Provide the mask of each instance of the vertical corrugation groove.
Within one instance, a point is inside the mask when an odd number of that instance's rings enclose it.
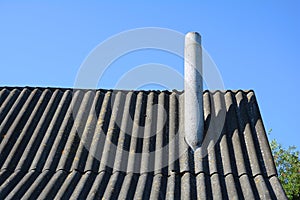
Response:
[[[196,196],[193,196],[191,193],[190,176],[190,174],[189,173],[185,173],[181,175],[181,199],[196,199]]]
[[[9,94],[10,90],[9,92],[6,88],[2,88],[1,90],[0,88],[0,110],[3,102],[4,102],[6,98]],[[1,114],[1,109],[0,111]]]
[[[264,170],[264,173],[269,177],[277,174],[277,172],[272,154],[268,141],[264,126],[262,120],[262,118],[259,111],[258,104],[255,97],[254,92],[250,91],[247,96],[248,100],[249,114],[251,114],[251,124],[253,136],[257,142],[257,149],[259,149],[258,154],[260,161],[261,166]]]
[[[176,181],[175,183],[176,179],[176,175],[174,172],[173,174],[169,174],[171,175],[167,178],[167,184],[166,195],[166,199],[175,199],[175,195],[176,197],[175,193],[176,189],[175,187]]]
[[[240,163],[238,164],[240,168],[243,168],[243,157],[241,157],[241,160],[237,161],[235,155],[235,148],[240,150],[236,150],[237,152],[241,153],[241,152],[238,135],[236,119],[234,103],[232,99],[232,95],[233,95],[231,91],[227,91],[225,94],[225,103],[227,112],[225,122],[226,135],[227,145],[227,149],[229,156],[228,161],[230,166],[228,166],[232,173],[238,176],[238,171],[237,167],[238,167],[236,163]],[[237,146],[236,147],[236,148],[233,147]]]
[[[232,118],[231,123],[227,123],[227,129],[230,133],[232,132],[231,140],[232,146],[232,150],[234,157],[235,161],[233,164],[233,168],[237,171],[237,175],[239,176],[243,174],[247,173],[247,167],[244,158],[243,153],[244,155],[244,150],[242,146],[243,142],[242,137],[239,131],[237,117],[238,119],[238,111],[237,104],[236,100],[234,96],[236,94],[232,93],[231,95],[233,103],[232,106],[232,113],[233,117]]]
[[[169,157],[168,165],[170,173],[171,172],[179,172],[179,159],[178,161],[179,153],[178,145],[179,141],[179,134],[177,131],[179,130],[175,127],[178,127],[178,119],[176,119],[176,115],[175,113],[178,113],[178,106],[177,108],[178,96],[174,93],[172,93],[169,98],[169,114],[168,112],[169,118],[169,150],[168,154],[169,153],[168,157]],[[184,116],[183,115],[183,113],[180,113],[180,115],[177,114],[180,117]],[[164,96],[162,95],[161,95],[162,97]]]
[[[214,173],[218,173],[220,175],[224,175],[224,167],[222,161],[222,155],[224,156],[228,156],[228,150],[226,147],[227,143],[225,132],[225,121],[226,119],[224,113],[226,112],[225,95],[226,94],[220,91],[217,91],[213,94],[212,99],[213,105],[212,116],[213,114],[211,124],[213,128],[210,131],[206,137],[209,138],[208,149],[208,153],[210,176]],[[226,150],[227,152],[221,152],[221,150]],[[210,157],[210,153],[211,155],[213,157]],[[227,168],[228,170],[228,166],[226,166]]]
[[[210,143],[208,147],[208,162],[209,174],[207,175],[211,175],[217,173],[218,173],[217,163],[216,154],[214,147],[214,145],[213,141],[211,142]]]
[[[240,183],[243,196],[244,199],[255,199],[254,196],[253,189],[251,185],[247,175],[241,175],[243,176],[239,177],[239,181]]]
[[[141,173],[141,168],[142,164],[141,162],[143,153],[143,149],[145,137],[145,129],[146,117],[146,113],[148,94],[150,93],[142,91],[142,95],[141,110],[140,109],[139,121],[137,129],[137,139],[135,153],[135,157],[137,157],[133,160],[135,160],[134,169],[134,173]]]
[[[237,125],[238,135],[237,139],[239,139],[239,141],[234,141],[240,144],[240,147],[241,153],[235,153],[237,162],[238,160],[242,160],[245,162],[240,162],[245,165],[237,165],[238,171],[241,167],[244,171],[245,168],[245,172],[239,172],[239,175],[241,175],[245,173],[250,174],[252,174],[250,163],[249,156],[247,152],[246,142],[244,136],[244,127],[246,123],[246,122],[242,121],[245,120],[243,116],[243,112],[241,112],[241,106],[243,105],[241,102],[243,99],[242,95],[240,91],[238,91],[238,92],[233,95],[235,95],[234,99],[236,108],[236,119]]]
[[[119,133],[119,128],[118,119],[122,116],[122,112],[119,112],[119,108],[122,107],[123,95],[121,95],[121,92],[115,92],[117,93],[113,93],[111,103],[112,108],[110,121],[109,122],[108,128],[105,141],[104,143],[103,152],[105,152],[106,153],[102,155],[100,166],[100,171],[105,170],[107,170],[107,168],[112,168],[114,164],[116,150],[117,144],[117,140]]]
[[[165,148],[163,143],[164,137],[164,135],[166,135],[169,133],[164,131],[168,119],[166,115],[169,115],[166,111],[164,106],[166,101],[166,96],[164,93],[160,93],[158,96],[157,116],[155,117],[157,120],[156,132],[155,137],[155,157],[153,163],[154,161],[154,168],[155,174],[161,173],[165,173],[162,167],[163,167],[168,164],[167,160],[168,156],[164,150],[166,147]],[[170,145],[173,143],[170,143],[166,145]]]
[[[14,102],[11,109],[10,109],[6,115],[5,114],[3,110],[0,116],[2,123],[1,121],[0,132],[0,150],[1,148],[3,139],[5,141],[7,141],[7,133],[9,129],[15,128],[16,127],[12,127],[13,123],[17,123],[15,121],[16,117],[20,115],[20,110],[24,104],[24,103],[28,98],[30,91],[27,90],[29,89],[23,89],[20,94],[16,95],[17,97],[17,98]],[[7,99],[7,103],[5,101],[5,104],[11,103],[13,102],[9,99]],[[12,95],[11,98],[13,97]]]
[[[25,171],[27,171],[30,166],[30,164],[34,158],[34,156],[33,156],[36,152],[42,139],[45,132],[53,116],[53,114],[61,97],[62,96],[58,90],[56,90],[51,96],[51,97],[36,127],[35,128],[33,133],[21,157],[16,168],[17,169],[21,169]]]
[[[231,117],[233,117],[232,114],[232,109],[231,104],[232,106],[231,92],[226,92],[225,95],[225,104],[227,115],[225,119],[224,131],[224,135],[223,135],[220,143],[221,159],[223,166],[223,171],[224,175],[226,175],[230,173],[234,173],[234,171],[232,168],[232,162],[230,161],[234,160],[234,157],[232,153],[231,155],[232,150],[230,150],[230,147],[232,147],[231,138],[232,134],[232,130],[229,129],[227,124],[231,122],[228,121],[232,121]]]
[[[203,199],[208,199],[208,194],[210,193],[206,190],[208,190],[208,185],[210,185],[206,183],[206,177],[205,173],[201,173],[196,176],[196,184],[197,188],[196,186],[197,192],[197,198],[202,200]]]
[[[141,150],[139,149],[141,145],[138,141],[139,141],[138,138],[142,136],[140,132],[141,127],[142,123],[140,122],[143,117],[144,117],[142,111],[142,104],[144,96],[143,92],[139,92],[137,96],[136,103],[135,111],[134,115],[132,132],[130,145],[128,163],[127,172],[130,173],[128,172],[138,173],[140,168],[140,163],[139,154]]]
[[[106,172],[102,172],[98,174],[88,194],[86,199],[102,199],[102,197],[107,187],[108,182],[111,174]]]
[[[120,134],[118,139],[118,143],[116,152],[116,156],[114,166],[113,172],[120,171],[126,171],[128,158],[129,148],[131,138],[129,134],[130,134],[130,131],[132,128],[133,121],[130,114],[130,109],[131,101],[132,103],[134,97],[134,93],[129,91],[126,95],[124,102],[125,101],[123,112],[123,115],[120,124]]]
[[[61,156],[56,170],[64,169],[65,170],[69,171],[71,168],[72,162],[74,158],[79,145],[80,139],[78,132],[82,132],[84,125],[86,122],[88,115],[88,113],[91,108],[92,98],[91,100],[92,91],[89,91],[85,94],[83,94],[83,99],[81,103],[75,102],[73,103],[75,104],[79,103],[78,107],[79,107],[77,112],[77,108],[76,110],[77,105],[72,105],[74,106],[72,111],[74,117],[74,122],[71,130]]]
[[[0,142],[1,142],[3,137],[3,133],[5,133],[9,127],[9,126],[14,118],[14,115],[16,115],[20,108],[23,104],[26,98],[28,97],[29,93],[26,88],[20,92],[18,89],[15,89],[10,92],[10,93],[3,104],[0,109],[0,125],[1,123],[0,130],[0,135],[1,133]]]
[[[19,182],[23,177],[25,173],[19,170],[17,171],[13,171],[15,172],[11,174],[1,186],[0,189],[0,199],[5,199],[5,198],[13,189]]]
[[[191,196],[194,196],[192,197],[196,199],[198,198],[197,194],[196,175],[193,173],[188,172],[190,173],[188,173],[190,177],[189,179],[190,189],[189,193],[190,191]]]
[[[40,194],[52,176],[54,174],[48,170],[47,170],[43,172],[39,174],[39,175],[36,179],[30,186],[29,188],[23,196],[22,198],[25,199],[37,199]]]
[[[24,151],[29,140],[32,136],[33,133],[46,106],[50,95],[50,91],[48,90],[44,90],[41,95],[39,99],[30,116],[26,122],[25,125],[21,131],[19,137],[16,141],[16,142],[13,146],[5,162],[2,167],[2,168],[6,168],[12,170],[14,170]]]
[[[217,149],[219,145],[217,142],[212,134],[216,134],[217,134],[213,128],[213,132],[209,134],[211,134],[212,135],[207,135],[206,137],[210,138],[207,148],[208,160],[208,168],[209,172],[208,175],[212,175],[213,174],[218,173],[217,160],[218,152],[216,152]],[[212,117],[212,119],[216,119],[216,118],[218,111],[220,105],[219,96],[218,92],[217,92],[210,97],[212,98],[211,100],[213,108],[212,107],[211,114],[215,117]],[[211,122],[214,127],[218,125],[217,124],[216,120],[214,120]]]
[[[56,194],[67,176],[67,172],[63,171],[64,170],[59,170],[59,171],[55,173],[47,183],[38,197],[38,199],[53,199],[55,195]]]
[[[108,105],[110,100],[111,92],[100,92],[100,96],[98,101],[101,108],[99,108],[99,114],[97,110],[96,114],[98,116],[95,129],[95,133],[93,134],[93,138],[91,143],[87,160],[87,163],[84,171],[91,170],[95,172],[99,172],[98,171],[103,150],[103,146],[105,138],[104,127],[103,127],[105,119],[106,119],[106,114],[108,109]]]
[[[114,111],[115,115],[113,116],[114,118],[115,119],[111,120],[111,129],[109,130],[110,138],[110,143],[109,147],[110,151],[110,157],[114,159],[109,162],[109,167],[112,168],[114,164],[115,157],[117,148],[119,144],[120,129],[122,121],[122,118],[124,110],[124,104],[125,96],[122,91],[118,91],[117,94],[117,99],[115,100],[114,107]]]
[[[62,127],[64,127],[64,123],[65,124],[69,123],[69,118],[71,118],[71,108],[70,106],[66,114],[63,109],[64,107],[59,105],[64,103],[65,99],[69,98],[70,99],[68,92],[65,92],[54,115],[54,116],[51,121],[44,134],[41,134],[43,137],[41,142],[36,144],[39,145],[38,149],[31,164],[30,169],[35,169],[39,171],[41,171],[45,165],[47,167],[43,170],[52,169],[49,167],[54,164],[55,164],[53,157],[53,153],[52,153],[51,149],[56,148],[54,149],[59,148],[59,147],[56,142],[52,142],[58,140],[62,141],[61,136],[63,131],[59,125],[60,124],[62,123]],[[49,159],[50,157],[50,161],[48,161]]]
[[[283,189],[281,184],[277,176],[272,176],[269,180],[271,185],[276,197],[277,197],[277,199],[287,200],[287,198],[284,190]]]
[[[134,199],[148,199],[150,198],[151,190],[153,179],[153,173],[146,173],[148,174],[144,174],[140,175],[137,185],[138,185],[137,189],[134,196]]]
[[[135,174],[129,173],[131,174],[126,174],[124,181],[121,187],[119,194],[118,199],[133,199],[134,194],[136,190],[137,182],[137,181],[139,174]]]
[[[7,133],[9,130],[10,129],[15,129],[17,124],[24,113],[28,106],[28,103],[36,91],[36,89],[34,93],[30,91],[26,88],[24,88],[18,96],[18,97],[12,106],[8,113],[3,120],[1,124],[0,129],[1,139],[5,140],[6,137],[7,139]],[[1,146],[2,142],[0,145]]]
[[[151,190],[150,197],[149,199],[165,199],[166,189],[166,184],[164,184],[165,180],[163,179],[165,179],[163,175],[162,174],[158,174],[154,176],[153,179]]]
[[[70,199],[71,196],[74,190],[74,189],[78,183],[81,177],[81,174],[77,171],[72,171],[72,172],[68,174],[66,178],[60,188],[56,194],[55,198],[53,199]]]
[[[204,112],[203,110],[204,116],[204,138],[206,134],[209,126],[210,125],[211,115],[211,95],[209,91],[205,91],[203,94],[203,106]]]
[[[230,160],[231,160],[228,148],[228,143],[226,135],[226,132],[222,137],[220,143],[220,157],[221,155],[220,161],[222,164],[222,173],[220,174],[226,175],[230,173],[232,173],[231,164]]]
[[[86,163],[88,154],[89,154],[90,144],[91,144],[95,128],[97,119],[96,118],[96,110],[95,110],[99,96],[99,92],[91,92],[91,99],[93,99],[93,102],[90,109],[88,108],[87,107],[86,112],[88,112],[87,120],[84,126],[83,134],[82,132],[78,132],[78,134],[80,138],[79,146],[76,152],[76,154],[73,160],[71,170],[79,170],[77,171],[83,172],[85,168]]]
[[[1,151],[0,158],[0,166],[2,166],[13,146],[12,145],[17,141],[24,126],[31,113],[32,109],[36,104],[37,100],[38,99],[40,95],[40,90],[39,92],[36,88],[33,92],[32,91],[18,114],[15,118],[15,119],[6,133],[4,133],[0,134],[4,136],[4,137],[0,145],[0,153]]]
[[[156,154],[158,150],[159,152],[159,147],[157,150],[156,147],[157,137],[159,137],[159,134],[162,134],[162,136],[165,136],[169,133],[165,132],[161,132],[165,130],[166,119],[165,121],[165,118],[163,122],[165,126],[161,128],[164,130],[161,130],[158,124],[160,120],[159,118],[158,120],[158,115],[159,109],[163,109],[165,111],[165,104],[159,105],[158,100],[161,93],[157,92],[154,92],[153,107],[152,116],[152,120],[150,117],[151,123],[151,131],[150,136],[149,152],[151,153],[150,160],[150,166],[151,172],[153,171],[154,173],[155,169],[155,160],[157,155]]]
[[[244,93],[240,91],[236,95],[239,107],[238,107],[240,115],[239,122],[239,129],[242,134],[243,134],[243,138],[246,146],[246,151],[243,155],[247,155],[249,159],[246,160],[248,160],[250,164],[251,174],[253,176],[255,176],[261,173],[260,167],[257,156],[256,150],[255,148],[251,130],[250,126],[250,122],[248,117],[247,108],[247,98]]]
[[[121,186],[123,183],[125,174],[122,172],[117,172],[113,174],[112,175],[109,181],[105,192],[102,199],[117,199],[120,192]]]
[[[259,175],[254,178],[254,182],[256,186],[259,196],[260,199],[271,199],[271,198],[270,194],[263,177],[262,175]]]
[[[237,183],[236,185],[234,178],[232,174],[231,174],[227,175],[227,176],[223,178],[225,182],[225,186],[223,194],[226,195],[226,198],[231,200],[232,199],[238,200],[242,197],[239,197],[237,191],[236,187]],[[226,188],[226,193],[225,191]]]
[[[13,172],[9,170],[3,169],[5,170],[1,170],[0,173],[0,188],[4,181],[13,173]]]
[[[2,127],[2,122],[6,116],[9,111],[11,111],[11,107],[13,106],[15,101],[18,97],[20,93],[21,92],[17,89],[13,89],[15,90],[10,91],[7,97],[5,97],[5,100],[2,104],[1,102],[0,111],[0,124]],[[0,137],[0,141],[1,143],[1,139]],[[4,101],[4,98],[3,99]]]
[[[126,174],[127,173],[121,172],[117,172],[116,174],[118,175],[117,179],[114,183],[112,189],[113,189],[110,193],[111,199],[119,199],[120,192],[123,185],[124,185],[124,181]],[[112,178],[114,175],[113,173]]]
[[[101,109],[100,116],[98,122],[98,128],[96,128],[96,130],[98,134],[99,140],[98,138],[99,143],[97,144],[96,151],[94,155],[96,155],[100,162],[95,165],[98,167],[97,171],[99,172],[110,169],[106,168],[107,164],[102,161],[106,153],[105,149],[104,148],[107,141],[107,135],[112,114],[112,107],[114,102],[115,94],[114,92],[110,91],[109,91],[105,94],[105,98],[103,104],[105,105],[103,109]]]
[[[202,148],[196,151],[194,155],[194,159],[195,171],[196,174],[203,172],[207,173],[206,174],[210,173],[208,171],[208,163],[207,148],[207,144],[203,144]],[[211,109],[212,111],[211,104],[212,106],[211,99],[211,95],[209,91],[205,91],[203,95],[204,113],[204,122],[205,120],[204,127],[204,138],[206,138],[208,127],[210,126],[211,114]],[[207,141],[205,140],[204,140],[205,142]]]
[[[180,190],[181,184],[181,177],[180,173],[178,176],[176,173],[175,178],[175,192],[174,190],[175,199],[180,199],[181,195],[181,188]]]
[[[220,181],[219,176],[218,174],[214,174],[210,176],[211,182],[212,195],[213,199],[218,199],[222,200],[223,199]]]
[[[152,158],[150,150],[150,141],[152,134],[155,135],[156,135],[155,131],[153,128],[153,123],[155,123],[155,120],[153,116],[154,113],[153,112],[156,106],[153,106],[155,99],[155,93],[154,92],[150,92],[148,95],[146,107],[145,122],[145,126],[143,127],[144,131],[143,142],[141,157],[141,166],[140,173],[146,173],[150,171],[150,169],[152,170],[150,165],[153,164],[154,159]],[[152,161],[149,160],[151,159]]]
[[[55,109],[52,113],[53,117],[48,127],[42,130],[42,131],[46,130],[40,146],[42,153],[36,156],[34,163],[36,164],[32,166],[33,170],[35,166],[39,170],[43,169],[46,170],[55,170],[55,166],[58,164],[58,159],[55,159],[55,150],[61,148],[60,144],[65,142],[66,139],[63,136],[65,128],[68,124],[73,122],[72,119],[71,112],[72,107],[68,105],[72,100],[70,91],[65,91],[60,101]],[[59,155],[61,155],[62,148],[59,152]],[[51,144],[53,145],[46,145]]]
[[[170,119],[170,115],[169,111],[170,107],[170,95],[173,93],[169,93],[167,92],[163,94],[164,96],[164,98],[162,104],[158,106],[162,111],[161,119],[156,119],[159,120],[155,123],[158,125],[158,121],[163,120],[163,123],[159,126],[163,126],[162,128],[162,132],[160,133],[158,133],[157,129],[156,132],[157,134],[161,134],[162,140],[162,147],[161,145],[162,152],[161,150],[162,156],[162,161],[163,165],[160,167],[162,167],[161,172],[164,175],[168,175],[169,169],[168,162],[169,164],[169,147],[171,142],[173,142],[170,139],[170,125],[169,127]],[[175,116],[179,117],[178,111],[177,113],[174,113]],[[156,115],[158,116],[158,112]],[[152,146],[156,146],[155,144]],[[176,126],[175,129],[176,131]]]
[[[186,143],[184,135],[184,129],[182,129],[179,127],[177,136],[178,144],[179,165],[179,171],[180,173],[185,172],[187,172],[194,169],[192,167],[191,169],[191,165],[194,163],[190,163],[190,158],[189,153],[190,155],[191,150],[188,144]],[[180,95],[179,98],[179,103],[177,104],[179,112],[182,113],[181,117],[179,117],[178,126],[183,126],[184,124],[184,120],[183,115],[184,117],[184,95]]]
[[[34,171],[31,171],[27,173],[18,183],[5,199],[11,199],[13,200],[17,199],[21,199],[24,194],[30,186],[34,181],[38,175],[39,174]]]
[[[274,191],[272,186],[270,182],[270,179],[269,178],[265,178],[264,175],[261,175],[263,180],[264,180],[265,183],[268,191],[270,195],[271,199],[276,199],[275,191]]]
[[[78,183],[74,189],[73,187],[73,192],[71,196],[72,196],[73,199],[86,199],[88,192],[91,188],[93,183],[94,183],[96,176],[97,175],[92,172],[87,172],[82,175]]]

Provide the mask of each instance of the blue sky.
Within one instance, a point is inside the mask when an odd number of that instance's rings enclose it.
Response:
[[[112,36],[126,30],[145,27],[159,27],[172,29],[182,33],[197,31],[202,35],[202,44],[217,65],[222,76],[226,89],[254,89],[258,100],[266,129],[273,129],[270,138],[275,138],[285,146],[292,145],[300,146],[298,122],[300,110],[298,86],[299,86],[300,50],[300,5],[299,1],[199,1],[183,3],[173,3],[169,1],[146,3],[135,1],[109,3],[69,1],[60,2],[56,1],[47,2],[33,1],[22,2],[12,1],[0,1],[0,86],[42,86],[73,87],[79,69],[83,61],[97,45]],[[151,62],[161,63],[171,66],[180,73],[183,73],[183,60],[175,56],[164,52],[147,50],[122,57],[113,64],[111,73],[100,86],[107,88],[112,88],[123,73],[135,66]]]

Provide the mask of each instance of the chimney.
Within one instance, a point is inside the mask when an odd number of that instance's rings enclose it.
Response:
[[[204,131],[203,103],[203,91],[202,68],[202,58],[201,37],[199,33],[195,32],[188,32],[185,37],[184,66],[184,115],[185,139],[189,146],[195,151],[199,147],[200,147],[203,139]]]

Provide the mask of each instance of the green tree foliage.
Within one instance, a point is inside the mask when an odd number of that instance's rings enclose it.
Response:
[[[291,146],[287,148],[283,148],[281,144],[279,144],[276,140],[272,140],[270,146],[271,144],[271,149],[274,157],[279,177],[279,179],[285,191],[288,198],[291,199],[300,199],[300,166],[299,151],[297,151],[295,146]]]

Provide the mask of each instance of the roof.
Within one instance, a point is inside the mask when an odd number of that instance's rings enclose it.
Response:
[[[133,199],[177,199],[181,198],[194,199],[198,198],[205,199],[286,199],[285,194],[280,184],[256,99],[253,91],[203,91],[205,126],[206,131],[215,118],[214,108],[219,107],[226,112],[225,123],[215,144],[207,146],[207,154],[192,151],[186,143],[183,136],[183,91],[134,91],[112,90],[80,90],[58,88],[8,87],[0,87],[0,199],[38,199],[62,198],[97,199]]]

